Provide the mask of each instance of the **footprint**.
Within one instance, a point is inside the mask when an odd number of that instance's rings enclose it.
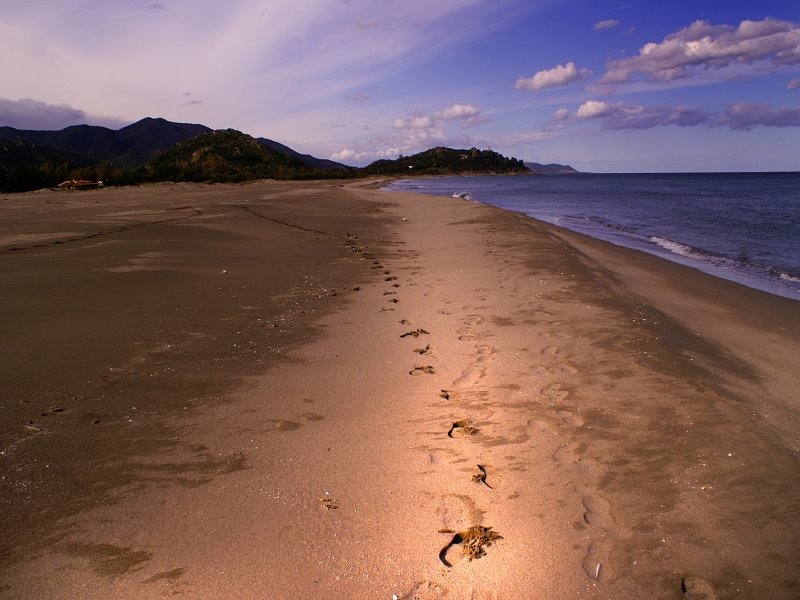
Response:
[[[433,353],[433,349],[431,345],[427,344],[424,348],[420,348],[414,349],[414,352],[419,354],[422,355],[432,355]]]
[[[562,389],[562,383],[553,383],[544,387],[540,393],[545,398],[551,401],[559,402],[565,400],[569,394],[568,390]]]
[[[460,494],[447,494],[437,498],[434,512],[442,528],[448,529],[453,532],[463,530],[476,523],[481,523],[485,512],[479,508],[473,499],[466,495]]]
[[[398,597],[395,595],[392,596],[398,598],[398,600],[432,600],[444,598],[447,596],[446,588],[436,583],[429,581],[424,581],[414,585],[414,587],[406,593]]]
[[[471,341],[476,339],[476,335],[474,334],[474,330],[470,327],[465,327],[458,330],[457,331],[459,341]]]
[[[67,410],[66,409],[58,406],[54,406],[40,413],[41,418],[42,417],[46,417],[52,414],[56,414],[59,413],[64,412]]]
[[[717,600],[718,597],[712,585],[705,580],[695,577],[686,577],[681,580],[681,589],[686,600]]]
[[[415,447],[414,450],[418,451],[423,455],[422,464],[427,467],[444,463],[462,462],[459,452],[453,446],[443,442],[444,445],[440,446],[423,445]],[[429,471],[429,473],[434,473],[434,471]]]
[[[557,355],[560,351],[560,347],[553,345],[545,347],[540,353],[544,356],[553,356]]]
[[[582,568],[588,577],[596,581],[606,580],[611,577],[612,573],[610,568],[609,553],[605,545],[597,544],[591,544],[587,550],[587,554],[582,562]]]
[[[470,423],[467,419],[462,419],[452,423],[451,427],[448,432],[447,436],[454,439],[454,433],[459,433],[463,435],[474,435],[479,432],[478,428],[474,427]]]
[[[302,423],[287,420],[275,419],[268,419],[265,421],[266,427],[266,431],[280,431],[284,432],[297,430],[302,427]]]
[[[453,382],[453,387],[471,387],[476,385],[486,376],[486,367],[475,364],[464,370],[460,377]]]
[[[563,464],[575,464],[582,461],[582,452],[580,446],[577,442],[571,442],[560,445],[552,454],[552,459],[556,462]]]
[[[423,366],[416,366],[408,373],[411,375],[431,374],[431,375],[435,374],[435,370],[433,366],[429,365]]]
[[[421,335],[426,335],[430,333],[428,331],[424,329],[418,328],[418,329],[405,333],[400,336],[402,338],[408,337],[410,336],[416,338],[420,336]]]
[[[492,490],[496,489],[500,483],[500,479],[496,469],[493,466],[484,464],[476,464],[477,471],[472,478],[473,482],[481,484]]]
[[[616,539],[622,539],[630,537],[632,532],[617,523],[612,514],[611,505],[608,501],[597,495],[586,494],[581,499],[584,510],[583,518],[586,523],[592,527],[600,529],[608,535],[606,536]]]
[[[325,492],[325,495],[318,497],[318,502],[320,503],[320,507],[325,511],[336,510],[339,508],[338,501],[331,497],[329,492]]]
[[[532,367],[532,371],[535,375],[544,376],[551,376],[558,377],[578,374],[578,369],[567,363],[563,362],[551,365],[535,365]]]
[[[323,420],[324,418],[323,416],[312,412],[306,412],[298,415],[309,421],[316,422]]]
[[[443,565],[449,568],[461,558],[465,558],[469,561],[480,558],[486,555],[485,548],[491,546],[494,542],[503,538],[500,534],[485,526],[477,525],[460,532],[455,533],[449,542],[439,551],[439,559]],[[454,533],[449,530],[440,530],[440,533]]]
[[[579,427],[583,426],[585,422],[583,418],[579,416],[568,410],[557,410],[556,414],[566,425],[575,427]]]

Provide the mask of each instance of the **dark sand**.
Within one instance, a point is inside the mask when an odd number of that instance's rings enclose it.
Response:
[[[0,530],[0,596],[11,598],[153,598],[176,594],[189,598],[776,598],[800,598],[800,418],[800,304],[737,286],[676,265],[549,227],[490,207],[458,200],[376,191],[367,184],[265,182],[246,186],[167,185],[88,192],[46,192],[0,197]]]

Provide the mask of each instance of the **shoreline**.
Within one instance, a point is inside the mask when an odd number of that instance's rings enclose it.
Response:
[[[779,281],[798,281],[785,272],[772,273],[771,278],[766,278],[715,265],[703,259],[684,254],[684,250],[692,253],[695,249],[683,242],[676,242],[667,238],[661,238],[662,243],[679,247],[676,252],[658,242],[630,236],[616,236],[610,232],[582,230],[579,225],[573,227],[559,222],[561,217],[541,218],[513,208],[483,200],[477,200],[468,195],[467,200],[481,203],[517,213],[550,226],[564,229],[623,248],[639,251],[707,274],[720,279],[737,283],[746,287],[800,302],[800,291]],[[699,173],[693,174],[671,173],[645,173],[585,174],[606,177],[617,175],[621,177],[673,175],[677,176],[696,175],[729,175],[733,176],[748,175],[798,175],[792,172],[756,173],[734,173]],[[449,193],[419,192],[418,189],[409,191],[431,195],[451,196]],[[387,183],[388,191],[404,191],[390,188],[391,183],[408,180],[408,178],[400,178]],[[458,179],[458,175],[442,176],[438,179]],[[565,176],[559,175],[545,175],[549,178],[559,178]],[[702,255],[707,253],[703,250],[696,250]],[[491,177],[509,177],[505,175],[495,175]]]
[[[760,598],[795,598],[800,587],[798,504],[796,373],[789,367],[800,359],[797,302],[759,293],[632,250],[628,251],[497,208],[452,198],[370,189],[375,183],[264,182],[245,186],[178,186],[116,191],[115,205],[95,206],[97,196],[78,193],[65,205],[48,206],[49,196],[24,199],[13,219],[10,205],[0,206],[18,236],[73,231],[65,223],[85,223],[69,243],[0,256],[12,290],[0,305],[14,319],[3,349],[4,358],[16,356],[14,376],[2,378],[5,397],[31,396],[23,405],[4,404],[2,442],[3,507],[35,508],[0,565],[0,598],[154,598],[179,592],[194,597],[556,598]],[[107,426],[107,454],[92,455],[91,443],[73,453],[61,442]],[[466,531],[500,535],[472,561],[463,554]],[[71,479],[86,503],[60,504],[58,486]],[[24,429],[21,410],[39,432]],[[20,516],[5,511],[3,528]],[[208,392],[204,379],[226,385]],[[63,286],[62,295],[37,295]]]

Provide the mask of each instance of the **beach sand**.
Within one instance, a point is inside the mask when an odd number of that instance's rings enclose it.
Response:
[[[246,185],[173,185],[0,196],[0,370],[0,598],[420,598],[797,599],[800,595],[800,374],[800,303],[750,290],[662,260],[570,233],[502,210],[463,200],[380,191],[378,182],[263,182]]]

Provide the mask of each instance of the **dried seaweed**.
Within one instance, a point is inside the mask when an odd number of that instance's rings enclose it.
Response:
[[[470,561],[481,557],[486,554],[485,547],[491,546],[496,541],[504,538],[491,528],[478,525],[471,527],[465,531],[454,534],[451,540],[447,545],[443,547],[439,554],[440,561],[447,567],[452,567],[452,565],[447,559],[447,554],[450,548],[455,545],[461,545],[464,556]],[[439,533],[451,533],[451,530],[443,529]]]
[[[448,436],[452,438],[453,436],[453,432],[457,429],[461,429],[462,433],[466,435],[472,435],[477,434],[479,430],[475,427],[470,424],[468,420],[464,419],[460,419],[462,420],[455,421],[448,432]]]

